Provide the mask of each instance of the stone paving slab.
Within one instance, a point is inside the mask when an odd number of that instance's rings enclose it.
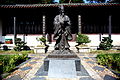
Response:
[[[46,78],[44,77],[33,77],[33,78],[29,80],[46,80]]]
[[[22,79],[19,75],[16,75],[12,76],[13,77],[6,79],[9,80],[22,80]]]
[[[80,80],[96,80],[90,77],[84,77],[79,79]]]
[[[94,64],[96,62],[91,61],[87,61],[87,63]]]
[[[27,66],[20,69],[23,71],[28,70],[33,68],[29,66]]]
[[[36,64],[38,62],[34,61],[32,62],[28,63],[30,64]]]
[[[44,65],[42,65],[36,73],[35,76],[48,76],[48,71],[44,71]]]
[[[51,78],[76,78],[76,71],[75,64],[75,60],[50,60],[49,66],[48,77]]]
[[[113,77],[108,75],[105,75],[104,80],[116,80],[116,78]],[[118,80],[119,79],[117,79],[117,80]]]
[[[93,69],[100,71],[104,71],[105,68],[97,66],[94,66]]]
[[[86,76],[84,77],[89,76],[91,76],[89,74],[85,69],[83,65],[79,65],[81,66],[81,70],[79,71],[77,71],[77,76]]]
[[[75,78],[70,79],[72,78],[49,78],[46,80],[80,80]]]

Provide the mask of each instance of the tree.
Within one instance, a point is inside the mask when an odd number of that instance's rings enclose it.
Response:
[[[78,43],[78,45],[89,43],[92,41],[88,39],[90,38],[88,36],[84,34],[78,33],[77,37],[76,38],[76,43]]]
[[[120,0],[111,0],[109,1],[107,2],[109,3],[120,3]]]
[[[86,0],[90,2],[91,3],[95,3],[93,2],[100,3],[105,3],[106,0]]]
[[[0,4],[40,4],[38,3],[45,4],[49,4],[54,2],[54,0],[0,0]],[[60,0],[60,3],[84,3],[84,1],[82,0]]]
[[[84,3],[84,1],[82,0],[60,0],[60,3]]]
[[[53,2],[53,0],[0,0],[0,4],[38,4],[39,3],[44,4],[48,4]]]
[[[109,50],[114,46],[112,44],[113,40],[109,37],[103,37],[102,41],[100,42],[99,49],[102,50]]]
[[[72,3],[84,3],[84,1],[82,0],[71,0]]]

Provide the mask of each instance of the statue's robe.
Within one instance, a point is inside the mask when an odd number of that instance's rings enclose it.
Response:
[[[60,50],[62,50],[69,49],[70,45],[68,44],[68,40],[72,40],[72,36],[71,32],[70,27],[71,26],[69,17],[67,15],[61,16],[62,15],[57,15],[54,19],[54,30],[55,28],[54,35],[54,39],[56,40],[55,49]]]

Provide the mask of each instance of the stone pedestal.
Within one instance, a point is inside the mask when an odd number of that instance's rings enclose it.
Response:
[[[48,77],[53,78],[75,78],[78,76],[76,75],[78,71],[81,71],[81,66],[80,59],[73,51],[69,50],[54,50],[45,58],[44,63],[44,71],[47,71],[48,73]]]

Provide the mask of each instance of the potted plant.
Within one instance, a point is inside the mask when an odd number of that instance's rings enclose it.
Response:
[[[39,41],[40,41],[40,45],[37,45],[37,48],[35,48],[34,52],[37,53],[36,51],[41,48],[41,49],[45,49],[45,54],[48,50],[48,46],[49,47],[46,43],[46,39],[43,35],[42,37],[37,37],[36,40]]]
[[[82,47],[86,46],[86,43],[90,43],[92,41],[88,39],[90,38],[88,36],[84,34],[78,33],[77,37],[76,38],[76,43],[79,43],[75,46],[81,46]]]
[[[99,49],[102,50],[109,50],[114,46],[112,45],[113,39],[112,41],[110,37],[103,37],[102,41],[100,42]]]
[[[39,41],[40,41],[40,45],[38,45],[38,47],[43,46],[47,45],[46,44],[46,38],[42,36],[43,37],[37,37],[36,40]]]
[[[76,43],[79,43],[75,46],[78,52],[90,52],[90,49],[87,44],[86,46],[86,43],[92,42],[90,41],[88,36],[84,34],[78,33],[77,37],[76,38]]]
[[[14,50],[17,51],[21,51],[22,49],[22,47],[23,49],[25,45],[26,47],[26,43],[25,42],[20,39],[22,38],[16,38],[15,41],[15,45]]]

